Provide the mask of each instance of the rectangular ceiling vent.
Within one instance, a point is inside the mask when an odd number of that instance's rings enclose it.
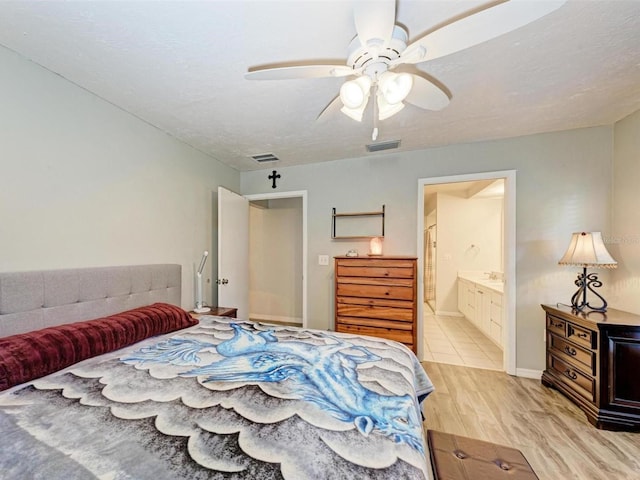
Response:
[[[367,152],[374,152],[398,148],[400,145],[400,140],[391,140],[393,141],[388,141],[371,144],[366,145]]]
[[[259,154],[250,156],[255,160],[255,161],[259,163],[263,163],[274,162],[279,160],[278,156],[277,158],[273,153],[266,153],[262,154]]]

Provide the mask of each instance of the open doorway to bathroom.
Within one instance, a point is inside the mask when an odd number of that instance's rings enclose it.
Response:
[[[513,298],[511,287],[515,280],[513,246],[516,239],[511,237],[515,211],[515,172],[495,172],[491,174],[467,175],[422,181],[420,196],[422,208],[418,218],[422,220],[420,242],[422,274],[422,360],[515,372],[514,313],[509,301]]]

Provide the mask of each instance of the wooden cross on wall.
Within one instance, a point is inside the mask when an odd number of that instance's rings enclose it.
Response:
[[[268,179],[272,180],[272,187],[274,190],[277,186],[276,185],[276,180],[282,177],[281,176],[279,173],[278,175],[276,170],[273,170],[272,174],[268,176]]]

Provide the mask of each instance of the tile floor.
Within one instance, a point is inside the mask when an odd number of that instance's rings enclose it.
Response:
[[[503,370],[503,351],[469,321],[463,317],[442,316],[431,313],[429,308],[425,304],[424,325],[424,347],[423,360],[456,365],[496,370]]]

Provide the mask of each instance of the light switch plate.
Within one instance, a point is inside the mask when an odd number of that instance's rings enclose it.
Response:
[[[329,256],[327,255],[318,255],[318,265],[328,266],[329,262]]]

